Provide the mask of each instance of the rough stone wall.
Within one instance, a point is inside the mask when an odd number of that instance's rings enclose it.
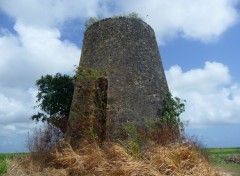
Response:
[[[80,62],[80,66],[97,70],[106,75],[108,81],[107,96],[106,129],[106,138],[113,141],[119,137],[119,128],[126,123],[132,123],[144,128],[146,121],[151,118],[159,118],[161,110],[161,105],[165,94],[169,91],[162,64],[158,47],[153,29],[147,24],[141,20],[137,19],[120,17],[121,18],[105,19],[95,23],[86,30],[84,37],[82,52]],[[75,89],[74,102],[83,103],[82,100],[77,101],[77,93]],[[70,126],[71,124],[71,115],[70,117]]]

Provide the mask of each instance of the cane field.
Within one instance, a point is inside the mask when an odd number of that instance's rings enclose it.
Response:
[[[212,165],[222,171],[229,173],[234,176],[240,176],[240,147],[236,148],[208,148],[207,150],[209,154],[209,158]]]
[[[12,159],[26,154],[22,153],[0,153],[0,176],[1,176],[7,171],[8,167],[8,161]]]

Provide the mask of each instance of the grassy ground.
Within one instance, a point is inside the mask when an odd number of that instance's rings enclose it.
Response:
[[[240,176],[240,148],[209,148],[208,151],[210,154],[210,162],[216,167],[223,171],[230,173],[234,176]]]
[[[7,160],[13,158],[13,156],[16,154],[0,154],[0,176],[7,171]]]
[[[8,165],[7,160],[12,159],[12,158],[20,155],[24,155],[21,153],[0,153],[0,176],[1,176],[7,171]]]

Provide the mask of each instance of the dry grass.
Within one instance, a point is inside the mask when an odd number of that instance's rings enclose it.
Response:
[[[45,176],[49,175],[54,176],[65,176],[69,175],[76,176],[140,176],[160,176],[164,175],[175,176],[212,176],[219,176],[219,175],[199,153],[193,146],[185,146],[181,144],[177,144],[166,146],[162,146],[155,144],[153,144],[145,149],[140,156],[132,156],[128,154],[124,148],[114,143],[104,143],[101,148],[97,145],[93,143],[89,144],[86,141],[78,151],[74,151],[69,144],[64,143],[61,148],[57,149],[45,155],[49,155],[48,160],[44,160],[45,163],[40,163],[41,159],[37,160],[32,158],[31,156],[27,156],[11,160],[9,164],[10,166],[6,175],[16,176],[28,176],[26,175],[37,176],[41,175]]]

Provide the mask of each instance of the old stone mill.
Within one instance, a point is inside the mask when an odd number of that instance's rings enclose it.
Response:
[[[118,18],[109,18],[98,21],[89,27],[85,32],[77,79],[75,87],[69,120],[69,125],[67,135],[67,139],[71,144],[75,144],[87,136],[91,136],[96,137],[98,141],[114,141],[128,136],[124,133],[124,129],[133,125],[140,129],[146,128],[146,122],[150,119],[158,118],[161,112],[161,105],[166,94],[169,91],[155,35],[153,29],[142,20],[133,18],[120,17]]]

